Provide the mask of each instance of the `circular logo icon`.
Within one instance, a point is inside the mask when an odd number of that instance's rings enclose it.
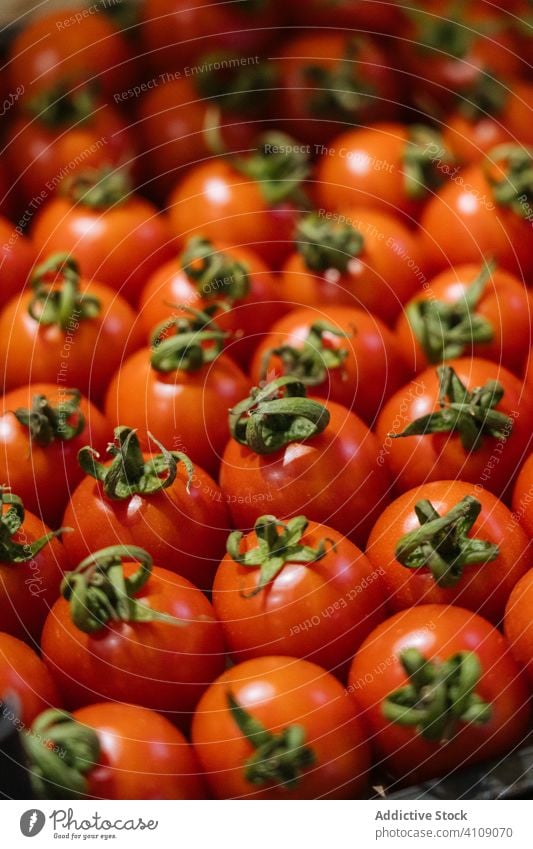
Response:
[[[39,834],[42,830],[45,824],[46,820],[45,814],[41,810],[35,809],[30,809],[22,814],[20,821],[20,829],[23,835],[27,837],[33,837]]]

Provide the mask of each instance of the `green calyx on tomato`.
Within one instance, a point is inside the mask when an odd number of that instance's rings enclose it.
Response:
[[[86,795],[88,788],[86,776],[99,762],[101,752],[97,733],[92,729],[76,721],[73,716],[66,711],[51,709],[43,712],[36,718],[30,730],[23,735],[22,742],[30,765],[30,780],[35,796],[40,799],[79,799]]]
[[[19,423],[29,429],[30,442],[35,442],[42,446],[47,446],[57,440],[66,441],[73,439],[83,431],[85,424],[85,418],[80,408],[81,393],[76,389],[69,389],[64,391],[64,399],[55,407],[51,405],[45,395],[39,394],[33,396],[30,408],[18,408],[12,412]]]
[[[429,362],[434,363],[459,357],[463,354],[465,347],[473,344],[488,343],[493,340],[494,332],[491,323],[481,315],[476,314],[475,310],[484,293],[487,284],[495,268],[495,262],[488,261],[463,295],[452,304],[437,300],[420,300],[412,302],[406,309],[408,320]]]
[[[138,601],[135,597],[149,580],[152,572],[152,557],[140,547],[116,545],[108,547],[95,552],[83,560],[75,570],[66,573],[61,584],[61,594],[69,602],[72,620],[77,628],[86,633],[98,632],[110,622],[164,622],[174,625],[184,624],[180,620],[170,615],[150,608]],[[130,576],[125,576],[122,560],[136,560],[140,567]]]
[[[30,278],[34,293],[28,307],[29,315],[41,325],[58,325],[63,331],[75,332],[80,321],[97,318],[101,311],[101,303],[95,296],[82,294],[79,290],[80,276],[79,266],[75,259],[66,253],[56,253],[36,267]]]
[[[255,718],[239,704],[232,693],[228,690],[227,701],[233,718],[239,729],[254,749],[254,753],[245,761],[244,770],[246,780],[255,785],[263,785],[271,782],[287,789],[292,789],[298,785],[302,772],[312,766],[317,761],[313,749],[305,745],[306,736],[305,729],[299,725],[292,725],[275,734],[266,730],[263,724]]]
[[[469,391],[459,378],[451,366],[440,366],[437,370],[440,384],[439,397],[440,410],[423,416],[409,424],[402,432],[388,434],[392,438],[397,438],[438,433],[458,433],[463,447],[466,451],[476,451],[482,446],[484,436],[490,436],[505,441],[510,435],[513,425],[513,419],[505,414],[493,409],[501,400],[504,394],[504,389],[500,381],[490,380],[483,386]]]
[[[99,454],[89,446],[84,446],[78,453],[78,461],[84,472],[102,483],[104,494],[112,500],[121,500],[129,498],[135,494],[150,495],[157,493],[171,486],[176,479],[178,462],[182,462],[187,470],[189,484],[194,472],[194,467],[188,456],[181,452],[169,451],[149,433],[150,439],[162,452],[145,460],[135,429],[124,426],[120,426],[114,429],[114,442],[108,445],[107,452],[114,458],[110,465],[105,465],[97,461]]]
[[[15,537],[23,525],[25,514],[23,503],[20,497],[9,492],[8,488],[0,486],[0,563],[24,563],[31,560],[53,539],[66,530],[62,528],[51,532],[30,543],[16,541]]]
[[[306,397],[305,385],[299,380],[290,376],[285,376],[271,382],[264,387],[253,388],[250,395],[229,411],[229,427],[232,437],[238,442],[258,454],[270,454],[291,443],[305,441],[322,432],[328,425],[330,418],[328,410],[321,404]]]
[[[474,652],[459,652],[444,661],[429,661],[415,648],[408,648],[401,652],[399,659],[409,678],[409,683],[390,694],[382,703],[382,711],[385,718],[391,722],[408,727],[415,727],[426,740],[444,742],[452,738],[460,724],[485,724],[490,720],[492,713],[491,705],[485,701],[474,691],[482,673],[480,661]]]
[[[466,119],[473,122],[481,119],[485,119],[489,116],[499,115],[503,110],[509,93],[505,85],[491,74],[480,72],[471,86],[461,94],[458,110]]]
[[[407,196],[415,200],[422,199],[428,194],[428,190],[438,188],[444,181],[443,165],[449,169],[456,163],[450,151],[446,148],[441,134],[433,128],[420,124],[409,127],[409,138],[405,145],[403,159],[403,172],[405,189]]]
[[[180,307],[190,314],[186,316],[173,316],[156,327],[152,334],[151,341],[152,346],[151,365],[158,372],[169,372],[181,370],[190,372],[198,370],[207,363],[213,362],[222,351],[227,334],[222,331],[212,318],[212,310],[199,311],[191,308]],[[224,306],[217,302],[217,309]]]
[[[203,56],[199,64],[200,71],[197,77],[196,86],[202,97],[218,104],[225,110],[256,112],[260,109],[269,88],[275,87],[277,79],[276,71],[271,62],[255,62],[249,65],[241,65],[239,55],[228,51],[220,51]]]
[[[257,587],[252,592],[242,595],[252,597],[262,591],[265,586],[277,576],[286,563],[310,564],[321,559],[327,554],[327,541],[334,547],[334,543],[327,539],[322,539],[316,548],[301,543],[301,539],[309,525],[306,516],[300,516],[290,519],[285,523],[270,514],[257,518],[254,529],[258,542],[258,546],[243,553],[239,550],[244,533],[236,530],[230,534],[227,541],[227,552],[237,564],[250,568],[260,568],[260,577]]]
[[[427,11],[422,7],[417,9],[415,3],[413,8],[405,10],[408,15],[417,27],[416,36],[416,47],[421,50],[435,52],[459,59],[466,56],[474,40],[482,35],[493,35],[502,29],[502,24],[496,20],[480,21],[475,21],[475,27],[464,18],[464,0],[452,0],[437,14]]]
[[[108,165],[98,168],[91,168],[84,171],[80,171],[67,178],[62,182],[59,190],[62,196],[68,198],[72,203],[86,206],[92,209],[107,209],[124,203],[132,193],[132,185],[131,180],[124,169],[112,168]]]
[[[404,566],[411,569],[429,569],[436,583],[442,587],[453,587],[459,582],[466,567],[489,563],[498,557],[500,552],[497,545],[487,541],[467,536],[481,512],[481,503],[472,496],[466,496],[441,517],[428,499],[419,501],[414,508],[421,527],[406,534],[397,542],[395,553],[396,559]]]
[[[249,294],[250,288],[249,270],[246,264],[232,257],[230,253],[215,249],[211,241],[201,236],[195,236],[190,238],[184,251],[181,256],[180,261],[186,275],[197,287],[202,298],[210,299],[220,297],[229,298],[233,301],[243,299]]]
[[[349,224],[329,221],[318,213],[313,213],[299,220],[296,231],[296,247],[309,269],[316,271],[324,272],[330,269],[335,269],[343,273],[347,270],[350,261],[362,252],[364,244],[364,239],[360,232]]]
[[[310,64],[304,70],[304,74],[310,83],[317,86],[319,90],[311,97],[310,106],[313,114],[331,119],[336,117],[341,119],[351,117],[363,105],[370,95],[375,94],[375,87],[360,78],[355,63],[359,50],[358,40],[354,38],[349,41],[345,54],[332,69],[317,65]]]
[[[95,85],[88,85],[72,87],[65,80],[61,80],[57,84],[33,97],[25,106],[26,111],[49,129],[78,126],[93,116],[96,108],[95,91]]]
[[[309,331],[302,348],[296,348],[287,344],[268,350],[263,357],[261,372],[262,380],[267,376],[270,358],[274,355],[281,359],[283,367],[283,374],[295,377],[307,386],[315,386],[323,383],[327,376],[329,370],[341,368],[349,353],[346,349],[330,347],[324,339],[328,334],[340,337],[348,338],[348,334],[326,321],[319,321],[310,326]]]
[[[307,200],[303,195],[301,184],[308,177],[310,170],[309,157],[303,146],[295,141],[292,137],[277,131],[271,131],[261,136],[253,153],[247,156],[232,157],[232,163],[242,174],[257,182],[266,203],[272,206],[290,200],[307,205]]]
[[[533,148],[527,148],[521,145],[513,144],[502,144],[492,149],[486,157],[486,174],[492,190],[492,194],[497,203],[503,206],[507,206],[520,217],[527,218],[531,215],[531,207],[533,203]]]

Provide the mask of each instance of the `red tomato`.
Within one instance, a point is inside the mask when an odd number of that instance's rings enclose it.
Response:
[[[350,673],[349,687],[372,738],[376,752],[393,775],[405,782],[414,783],[438,776],[442,778],[459,767],[504,754],[521,741],[529,725],[529,696],[524,679],[510,654],[507,642],[497,630],[479,615],[455,606],[423,605],[400,612],[377,627],[356,654]],[[421,691],[428,694],[415,706]]]
[[[399,493],[427,482],[456,478],[476,485],[476,490],[484,487],[497,495],[508,491],[515,473],[521,465],[530,436],[533,411],[531,397],[523,393],[521,382],[507,370],[485,360],[464,358],[452,361],[442,369],[429,368],[400,390],[386,403],[379,416],[376,428],[376,435],[381,446],[378,461],[387,465],[394,480],[395,489]],[[408,435],[403,435],[409,427]]]
[[[530,455],[522,467],[516,481],[512,496],[513,519],[520,522],[531,540],[533,537],[533,455]]]
[[[74,6],[70,8],[57,9],[32,20],[12,41],[8,69],[12,90],[18,85],[24,86],[24,100],[30,101],[55,85],[68,80],[71,85],[78,83],[94,83],[110,96],[131,84],[135,78],[135,64],[126,41],[107,15],[91,12],[87,13]]]
[[[151,566],[151,558],[142,549],[118,546],[95,554],[66,576],[62,586],[63,597],[54,604],[45,623],[41,641],[43,656],[68,708],[76,708],[91,704],[97,699],[108,701],[123,700],[167,714],[180,724],[186,724],[190,713],[206,687],[224,669],[224,652],[221,628],[206,597],[189,582],[166,569]],[[138,557],[142,564],[127,562],[122,566],[128,600],[128,612],[117,613],[117,605],[124,607],[124,590],[115,588],[116,570],[122,558]],[[102,572],[107,577],[102,590],[100,578]],[[75,602],[82,596],[82,610]],[[77,594],[73,598],[74,582]]]
[[[25,643],[9,634],[0,632],[0,700],[3,704],[4,716],[7,710],[12,709],[16,717],[13,721],[22,728],[30,726],[36,716],[46,709],[60,705],[59,695],[48,669],[35,652]]]
[[[323,26],[330,27],[334,15],[334,26],[367,30],[378,32],[393,32],[403,22],[401,4],[396,2],[381,2],[374,0],[370,3],[365,0],[323,0],[309,0],[303,5],[300,0],[292,0],[289,5],[289,16],[297,23],[304,26]]]
[[[143,5],[141,34],[146,57],[155,70],[175,72],[176,68],[185,68],[185,73],[195,73],[196,65],[191,68],[187,65],[196,60],[202,65],[201,56],[222,49],[235,50],[244,56],[251,56],[263,50],[275,36],[277,26],[280,22],[280,10],[276,0],[260,0],[260,2],[231,4],[209,0],[147,0]]]
[[[291,374],[302,379],[315,395],[332,400],[352,410],[369,424],[374,420],[384,401],[406,381],[408,371],[394,336],[375,316],[355,308],[328,306],[322,309],[318,305],[314,308],[294,310],[274,324],[257,349],[250,368],[251,382],[257,386],[262,379],[271,380],[284,374]]]
[[[351,129],[336,137],[317,163],[315,193],[318,206],[337,211],[354,205],[375,208],[390,215],[401,215],[411,221],[419,217],[430,190],[443,183],[450,170],[450,154],[444,147],[441,136],[429,127],[415,125],[411,128],[398,123],[381,123],[374,126]]]
[[[529,566],[528,538],[519,526],[513,525],[510,510],[488,491],[460,481],[440,481],[427,484],[405,493],[385,509],[371,532],[367,547],[367,555],[375,570],[380,573],[384,592],[390,610],[394,612],[419,604],[437,603],[457,604],[474,611],[497,624],[501,621],[506,602],[514,586]]]
[[[0,619],[3,631],[13,636],[31,643],[38,640],[42,626],[50,608],[59,595],[59,587],[65,564],[63,546],[42,521],[30,512],[25,512],[21,499],[5,490],[0,490],[0,530],[4,543],[0,564]]]
[[[115,442],[107,453],[114,454],[114,459],[104,465],[96,463],[91,451],[86,449],[79,458],[85,470],[91,470],[74,491],[64,516],[64,525],[75,531],[65,536],[65,549],[70,567],[74,568],[95,549],[117,544],[136,545],[148,550],[156,560],[201,588],[209,591],[218,564],[224,552],[229,522],[228,512],[219,487],[199,466],[193,467],[185,456],[176,453],[166,456],[148,439],[152,453],[142,453],[135,433],[129,428],[121,428],[116,431]],[[158,475],[151,471],[154,461],[157,465]]]
[[[294,229],[302,202],[298,188],[307,172],[307,146],[298,144],[282,134],[274,134],[246,160],[239,159],[240,172],[235,166],[235,161],[219,158],[192,168],[171,193],[168,202],[170,219],[175,236],[183,243],[191,235],[201,235],[213,241],[223,241],[230,247],[248,247],[253,249],[272,267],[279,267],[290,251]],[[251,164],[260,171],[260,175],[252,177],[245,175]],[[280,172],[283,176],[281,183],[279,179]]]
[[[278,799],[353,798],[365,793],[370,762],[368,746],[365,736],[343,687],[334,677],[317,666],[304,660],[276,656],[253,659],[229,669],[212,684],[200,700],[193,720],[192,741],[212,792],[216,798],[247,798]],[[260,731],[264,734],[258,745],[251,735]]]
[[[533,241],[531,237],[531,222],[533,218],[533,208],[527,199],[521,174],[531,167],[531,155],[520,145],[502,145],[493,149],[483,161],[455,173],[450,181],[428,202],[421,219],[424,252],[429,266],[436,271],[451,265],[482,262],[487,258],[493,258],[500,266],[522,279],[533,273]]]
[[[18,297],[13,297],[0,314],[0,360],[3,364],[3,386],[5,391],[31,383],[47,382],[75,387],[97,403],[101,401],[112,374],[122,360],[138,348],[142,337],[140,327],[135,325],[135,315],[133,309],[116,291],[105,285],[80,277],[78,262],[64,254],[52,254],[35,269],[31,279],[32,285]]]
[[[39,250],[48,254],[57,251],[71,251],[78,261],[83,275],[98,280],[119,292],[129,301],[135,304],[148,277],[161,265],[174,255],[175,249],[166,220],[150,202],[130,192],[124,177],[117,172],[101,172],[97,170],[86,175],[76,175],[70,188],[63,188],[67,196],[54,198],[37,214],[31,235]]]
[[[531,684],[533,684],[533,625],[531,617],[531,607],[533,600],[533,570],[529,570],[516,585],[508,601],[505,614],[504,627],[505,634],[510,644],[511,653],[519,666],[525,670]]]
[[[37,257],[37,253],[32,243],[7,219],[0,217],[0,272],[1,276],[0,303],[1,308],[11,298],[22,291]]]
[[[357,648],[374,627],[383,619],[383,600],[378,572],[373,570],[361,551],[335,530],[300,517],[283,524],[270,515],[257,519],[255,531],[243,537],[242,533],[234,532],[228,540],[228,551],[215,576],[212,599],[215,611],[222,624],[227,644],[234,659],[240,661],[271,654],[281,650],[316,663],[345,679],[348,664]]]
[[[169,336],[164,345],[155,343],[152,348],[144,348],[125,361],[112,380],[106,397],[105,408],[107,418],[116,426],[125,423],[137,430],[143,447],[147,446],[148,432],[165,445],[185,453],[209,473],[215,475],[219,467],[220,457],[229,435],[226,411],[236,403],[248,389],[248,381],[240,369],[228,356],[218,353],[219,349],[203,347],[201,330],[194,337],[188,353],[184,350],[179,327],[181,319],[170,317],[168,324],[169,332],[174,324],[178,332]],[[221,335],[216,331],[207,331],[205,335]],[[168,345],[172,348],[167,357]]]
[[[98,409],[75,390],[51,384],[42,383],[25,386],[4,395],[0,408],[0,478],[10,489],[21,497],[26,507],[52,527],[58,527],[71,493],[84,474],[77,461],[78,450],[89,442],[98,451],[104,451],[111,429]]]
[[[320,152],[321,145],[342,129],[343,125],[363,124],[395,117],[399,109],[399,93],[395,74],[388,65],[387,55],[376,42],[365,36],[317,31],[296,36],[288,41],[281,51],[278,61],[281,87],[276,102],[276,114],[282,117],[281,125],[298,138],[313,145],[315,152]]]
[[[168,319],[170,306],[174,304],[174,315],[180,315],[179,305],[203,311],[213,303],[223,301],[229,309],[217,314],[216,323],[224,331],[232,334],[226,349],[237,362],[248,362],[262,335],[287,308],[283,291],[277,280],[264,263],[253,251],[243,248],[230,248],[223,242],[211,242],[201,237],[192,237],[188,242],[182,255],[165,264],[150,277],[141,295],[139,318],[146,335],[150,336],[156,326]]]
[[[358,207],[341,213],[322,213],[303,219],[297,230],[298,245],[285,264],[282,271],[282,286],[285,300],[293,306],[322,307],[328,304],[365,308],[389,325],[393,323],[405,302],[409,300],[426,280],[424,259],[420,252],[417,238],[398,219],[377,210]]]
[[[527,289],[522,282],[509,273],[485,263],[472,263],[453,267],[429,281],[406,307],[396,326],[397,338],[403,354],[410,364],[413,371],[419,371],[434,363],[464,355],[479,356],[495,362],[521,375],[530,346],[531,320]]]
[[[228,443],[223,455],[219,480],[235,526],[248,530],[266,510],[284,520],[304,513],[311,520],[329,525],[346,535],[358,545],[363,545],[384,504],[388,502],[388,478],[384,468],[376,464],[378,446],[374,436],[357,416],[332,401],[323,405],[316,400],[306,399],[304,387],[293,378],[285,377],[256,392],[231,411],[233,437]]]
[[[70,799],[73,793],[76,798],[120,800],[204,799],[205,791],[197,760],[192,748],[183,735],[169,720],[153,711],[131,704],[102,702],[83,707],[72,714],[61,711],[48,711],[40,716],[34,724],[31,734],[39,739],[36,745],[30,738],[26,743],[34,781],[37,776],[38,798],[55,798],[60,790]],[[75,757],[80,748],[84,753],[83,758]],[[46,758],[40,759],[45,746],[47,750]],[[52,783],[47,795],[47,779]],[[52,759],[55,746],[57,757]]]

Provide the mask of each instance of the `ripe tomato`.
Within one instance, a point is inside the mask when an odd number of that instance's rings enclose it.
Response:
[[[75,531],[65,536],[65,549],[70,567],[74,568],[95,549],[119,543],[139,546],[150,551],[155,560],[205,590],[210,590],[215,571],[224,552],[229,522],[227,509],[218,486],[199,466],[193,467],[186,456],[175,452],[159,451],[162,447],[148,440],[151,453],[142,453],[135,432],[123,426],[115,431],[115,441],[107,450],[115,458],[104,465],[96,461],[93,450],[86,448],[79,455],[81,465],[87,473],[72,495],[64,516],[64,524]]]
[[[376,433],[381,449],[378,461],[387,465],[394,480],[394,486],[398,494],[426,482],[456,478],[476,485],[476,489],[484,487],[498,496],[508,490],[521,463],[530,438],[530,423],[533,412],[531,396],[524,394],[520,380],[505,369],[485,360],[465,358],[451,361],[449,365],[424,371],[386,402],[377,421]]]
[[[109,435],[109,425],[97,408],[85,399],[78,391],[55,385],[42,383],[25,386],[4,395],[0,407],[0,479],[21,498],[26,508],[43,519],[51,527],[58,527],[71,493],[84,474],[77,461],[78,450],[89,441],[97,451],[104,451]]]
[[[530,455],[522,467],[516,481],[512,498],[513,518],[520,523],[528,535],[530,539],[533,539],[533,455]]]
[[[355,308],[328,306],[321,308],[317,306],[311,309],[296,309],[275,323],[256,350],[250,369],[251,382],[257,386],[264,378],[268,381],[287,373],[302,380],[315,395],[332,400],[352,410],[369,424],[374,420],[384,401],[407,380],[408,371],[394,336],[382,322],[371,314]]]
[[[418,240],[398,219],[377,210],[358,207],[349,210],[342,214],[321,212],[302,219],[297,229],[297,249],[287,260],[282,271],[282,287],[285,300],[294,306],[322,307],[328,304],[365,308],[389,325],[393,323],[405,302],[411,298],[425,280],[424,261],[419,249]]]
[[[430,364],[465,355],[479,356],[495,362],[521,375],[530,346],[531,322],[528,294],[524,284],[510,273],[494,267],[491,263],[471,263],[454,267],[442,272],[423,287],[418,295],[407,305],[396,326],[397,337],[402,351],[414,371],[420,371]]]
[[[479,263],[490,257],[506,270],[523,279],[533,273],[533,242],[531,238],[531,222],[533,218],[533,208],[528,199],[527,175],[532,163],[531,153],[519,145],[501,145],[491,150],[485,159],[456,173],[428,203],[421,218],[421,226],[424,252],[429,266],[435,271],[463,263]]]
[[[322,144],[340,131],[344,125],[363,124],[395,117],[399,109],[399,93],[395,74],[387,64],[387,55],[376,42],[363,35],[323,32],[319,31],[296,36],[288,41],[282,49],[277,61],[280,73],[280,89],[276,104],[277,112],[282,118],[281,124],[290,133],[315,147],[318,153]]]
[[[272,516],[264,516],[256,521],[254,532],[246,535],[236,531],[228,538],[228,552],[220,564],[214,580],[212,600],[215,611],[222,624],[227,645],[236,662],[267,655],[281,650],[316,663],[345,679],[348,664],[362,641],[383,618],[383,603],[378,572],[373,570],[361,551],[334,529],[307,520],[302,515],[283,523]]]
[[[321,403],[305,396],[305,386],[295,378],[284,377],[259,390],[253,390],[251,395],[230,411],[230,429],[232,436],[223,454],[219,480],[235,526],[244,529],[250,529],[257,518],[265,513],[265,507],[282,520],[305,513],[311,520],[325,524],[348,536],[357,545],[363,545],[384,504],[388,502],[388,478],[384,467],[376,464],[378,446],[374,436],[357,416],[334,402]]]
[[[509,598],[505,612],[504,627],[505,634],[510,644],[510,649],[513,656],[518,665],[525,670],[531,684],[533,684],[533,625],[531,617],[531,605],[533,601],[533,570],[529,570],[516,585]]]
[[[8,300],[21,292],[37,257],[37,252],[31,241],[16,229],[12,222],[0,216],[0,270],[1,274],[0,299],[0,307],[4,307]]]
[[[38,798],[55,798],[62,793],[68,798],[128,800],[136,799],[204,799],[205,791],[197,760],[192,748],[183,735],[169,720],[153,711],[129,704],[102,702],[83,707],[72,714],[61,711],[47,711],[39,716],[25,742],[32,773],[32,782]],[[83,759],[75,755],[81,750],[85,753]]]
[[[396,123],[380,123],[373,126],[351,129],[333,139],[329,148],[324,151],[317,164],[315,193],[318,206],[337,211],[353,206],[371,207],[391,215],[401,215],[409,221],[419,217],[430,191],[444,182],[450,170],[451,157],[438,133],[428,127],[417,125],[409,127]]]
[[[31,286],[20,295],[12,298],[0,314],[0,360],[3,365],[3,386],[5,391],[31,383],[46,382],[74,386],[97,403],[101,401],[114,369],[140,345],[142,336],[140,327],[135,325],[135,314],[130,305],[110,287],[81,277],[78,262],[66,254],[52,254],[33,271]]]
[[[400,4],[393,0],[393,2],[367,2],[367,0],[325,0],[311,0],[303,5],[300,0],[291,0],[288,10],[291,19],[302,26],[322,26],[331,27],[333,17],[335,26],[345,28],[361,29],[377,32],[391,32],[398,28],[403,20]]]
[[[31,643],[38,640],[44,621],[51,606],[58,597],[60,583],[65,564],[63,546],[45,524],[33,514],[25,511],[21,499],[4,489],[0,489],[0,536],[3,542],[0,560],[0,619],[3,631],[13,636]]]
[[[8,69],[12,91],[18,86],[24,86],[24,100],[28,102],[53,86],[66,80],[72,85],[79,83],[95,83],[108,97],[129,86],[135,77],[135,64],[126,41],[106,14],[86,14],[77,7],[57,9],[32,20],[12,41]]]
[[[356,654],[349,676],[349,689],[371,734],[378,757],[382,758],[392,774],[404,782],[414,783],[438,776],[442,778],[460,767],[503,754],[521,741],[529,724],[529,696],[524,678],[510,655],[508,644],[502,635],[482,617],[460,607],[429,604],[411,608],[395,615],[377,627]]]
[[[32,232],[32,238],[38,249],[48,254],[55,251],[70,251],[76,258],[85,277],[96,279],[119,292],[131,303],[135,304],[148,277],[162,264],[173,256],[175,249],[166,220],[150,202],[130,192],[126,177],[118,171],[97,170],[74,175],[73,180],[64,184],[61,191],[65,196],[53,198],[36,216]]]
[[[186,315],[186,311],[178,309],[180,305],[203,311],[214,303],[224,302],[228,309],[217,314],[216,321],[221,330],[232,334],[226,351],[238,362],[247,363],[261,336],[287,308],[283,291],[277,280],[264,263],[253,251],[241,247],[230,248],[223,242],[213,242],[201,237],[192,237],[187,243],[183,253],[158,269],[148,280],[140,298],[139,317],[142,327],[149,338],[156,326],[168,319],[170,306],[174,304],[174,315]]]
[[[331,675],[313,663],[288,657],[274,656],[249,660],[226,671],[205,692],[198,705],[192,724],[192,741],[211,791],[216,798],[249,798],[276,799],[354,798],[365,792],[370,761],[368,745],[352,705],[340,683]]]
[[[220,457],[229,435],[226,411],[238,401],[248,389],[248,381],[238,366],[226,354],[221,354],[222,338],[219,330],[202,327],[208,316],[200,314],[203,318],[197,323],[184,318],[171,316],[162,328],[168,335],[165,340],[156,332],[152,348],[143,348],[124,362],[112,380],[107,393],[105,404],[106,417],[116,426],[126,423],[137,430],[143,447],[147,447],[148,432],[165,445],[185,453],[209,473],[215,475],[219,467]]]
[[[187,67],[195,60],[202,64],[201,56],[221,49],[235,50],[243,56],[252,56],[261,51],[272,41],[281,18],[278,0],[246,0],[237,4],[220,3],[209,0],[147,0],[143,5],[141,37],[147,59],[155,70],[174,72],[185,67],[185,72],[194,73],[199,66]]]
[[[17,727],[27,728],[32,723],[36,716],[46,709],[60,706],[59,695],[48,669],[32,648],[20,640],[6,633],[0,632],[0,702],[4,705],[3,710],[5,716],[7,710],[12,709],[15,715],[13,720]]]
[[[304,201],[301,185],[308,172],[308,147],[298,143],[281,133],[270,133],[261,138],[256,148],[246,157],[218,158],[192,168],[171,192],[168,203],[170,220],[176,237],[183,242],[191,235],[201,235],[213,241],[223,241],[230,247],[251,247],[272,267],[279,267],[291,249],[294,228]]]
[[[45,623],[41,642],[43,657],[68,707],[72,709],[92,704],[97,700],[114,701],[123,700],[167,714],[180,724],[186,724],[190,713],[206,687],[224,669],[224,652],[221,628],[206,597],[189,582],[167,569],[152,566],[152,559],[144,550],[131,546],[116,546],[95,553],[66,575],[62,585],[63,596],[52,607]],[[121,559],[129,559],[122,566]]]
[[[380,572],[384,593],[390,610],[394,612],[419,604],[437,603],[456,604],[476,612],[497,624],[501,621],[506,602],[514,586],[529,567],[528,538],[519,526],[513,526],[510,510],[488,491],[460,481],[439,481],[424,485],[405,493],[385,509],[371,532],[367,546],[367,555],[375,570]]]
[[[7,139],[6,156],[14,186],[26,205],[45,191],[47,199],[55,194],[63,179],[88,168],[97,168],[106,165],[113,167],[133,161],[135,147],[132,135],[125,120],[113,106],[93,97],[89,90],[81,88],[72,90],[55,89],[38,99],[32,108],[23,108],[16,119],[11,123]]]

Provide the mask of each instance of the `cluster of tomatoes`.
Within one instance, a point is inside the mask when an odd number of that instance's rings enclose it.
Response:
[[[529,700],[533,681],[533,503],[531,311],[528,287],[533,278],[533,81],[524,56],[531,47],[527,2],[398,4],[349,0],[146,0],[137,7],[106,3],[61,10],[30,21],[14,35],[0,78],[5,112],[0,170],[0,362],[3,392],[0,422],[0,719],[18,730],[34,795],[49,798],[362,798],[378,783],[389,790],[511,752],[530,730]]]

